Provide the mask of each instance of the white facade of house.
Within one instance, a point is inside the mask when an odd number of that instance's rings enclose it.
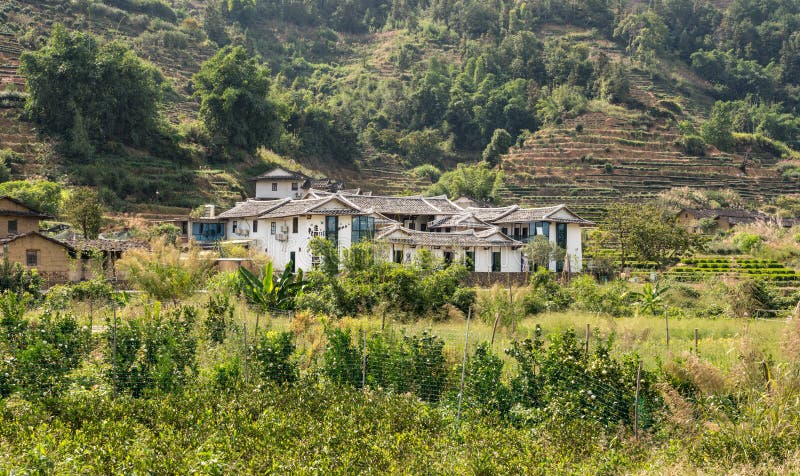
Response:
[[[398,225],[385,231],[375,239],[386,244],[386,259],[396,262],[407,263],[414,262],[420,250],[428,250],[435,259],[465,264],[474,272],[523,272],[522,243],[510,239],[495,228],[480,232],[443,233],[414,231]],[[468,254],[473,266],[467,260]]]
[[[537,235],[547,235],[549,241],[566,250],[567,259],[559,263],[552,261],[549,267],[552,271],[578,272],[582,270],[582,227],[592,225],[563,206],[527,209],[516,206],[497,208],[462,208],[443,197],[390,197],[351,195],[344,193],[324,193],[308,199],[248,200],[218,216],[226,220],[226,235],[229,240],[245,240],[271,257],[277,270],[293,262],[296,269],[310,270],[315,264],[309,245],[312,239],[319,237],[335,238],[339,252],[350,247],[354,238],[365,236],[383,244],[387,260],[402,263],[413,262],[419,250],[427,248],[436,259],[464,263],[468,253],[475,272],[528,272],[528,260],[525,255],[525,243]],[[368,222],[369,232],[363,230]]]
[[[255,198],[264,200],[288,198],[295,199],[300,199],[305,195],[308,190],[308,185],[309,177],[298,173],[285,170],[281,168],[276,168],[255,178]]]

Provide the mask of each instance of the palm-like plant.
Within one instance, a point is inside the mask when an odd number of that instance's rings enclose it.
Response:
[[[641,293],[637,293],[638,301],[642,312],[648,312],[652,315],[656,315],[662,307],[665,295],[669,288],[669,286],[664,286],[662,287],[660,282],[657,282],[654,287],[651,283],[645,283]]]
[[[272,309],[290,310],[294,308],[295,300],[303,291],[308,282],[303,279],[303,273],[300,269],[296,275],[292,273],[292,263],[288,263],[281,276],[275,279],[273,264],[269,261],[265,267],[263,278],[259,279],[255,274],[243,267],[239,267],[238,274],[240,287],[248,302],[260,311],[257,315],[256,326],[256,333],[258,329],[260,313],[265,313]]]

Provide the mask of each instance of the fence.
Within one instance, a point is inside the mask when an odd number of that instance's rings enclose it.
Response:
[[[98,385],[107,385],[115,392],[139,396],[154,392],[171,392],[200,381],[197,361],[214,360],[202,382],[225,389],[266,384],[291,385],[302,379],[306,384],[317,380],[368,391],[410,395],[453,414],[457,426],[466,412],[491,412],[521,421],[559,415],[611,426],[620,422],[635,430],[649,426],[657,404],[648,371],[643,371],[641,360],[627,362],[609,356],[607,344],[588,324],[585,333],[565,333],[546,345],[538,332],[529,340],[515,341],[504,355],[484,333],[485,343],[474,335],[472,313],[462,324],[455,324],[454,333],[445,340],[423,331],[415,335],[399,333],[390,325],[340,327],[315,323],[313,327],[290,311],[272,310],[256,332],[252,315],[229,315],[217,343],[211,341],[208,320],[201,322],[200,312],[181,306],[159,312],[153,302],[145,301],[142,309],[145,319],[121,317],[114,306],[96,310],[108,324],[90,330],[58,324],[51,328],[38,329],[64,358],[42,353],[42,361],[26,361],[27,375],[15,366],[14,357],[24,355],[25,351],[6,329],[0,336],[0,374],[12,375],[0,384],[0,397],[15,390],[35,397],[52,395],[65,388],[69,371],[91,355],[103,355],[103,374],[95,376]],[[670,321],[664,316],[663,325],[666,348],[670,353]],[[693,352],[701,352],[699,329],[694,328]],[[765,364],[764,378],[769,382],[769,370]],[[198,348],[207,350],[198,360]],[[41,369],[41,378],[29,369]],[[659,319],[649,320],[657,327]]]

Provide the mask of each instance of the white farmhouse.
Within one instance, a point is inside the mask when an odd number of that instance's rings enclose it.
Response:
[[[242,202],[217,217],[226,220],[226,236],[232,240],[247,240],[255,247],[270,255],[278,270],[290,263],[297,269],[309,270],[317,263],[308,246],[314,237],[323,237],[332,241],[340,251],[361,240],[367,239],[385,243],[389,260],[400,263],[411,262],[419,250],[426,249],[441,260],[464,262],[475,272],[528,272],[527,260],[524,255],[524,244],[536,235],[542,235],[567,251],[568,263],[552,261],[549,267],[552,271],[579,272],[582,268],[581,227],[593,224],[579,217],[563,206],[527,209],[516,206],[497,208],[462,208],[444,196],[430,197],[415,196],[389,197],[340,192],[334,193],[309,187],[305,192],[304,199],[258,199]]]

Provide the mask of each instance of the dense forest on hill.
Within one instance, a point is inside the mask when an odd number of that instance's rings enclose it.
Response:
[[[796,188],[800,165],[800,3],[792,0],[734,0],[724,10],[705,0],[660,0],[645,5],[599,0],[550,1],[408,0],[289,0],[278,2],[259,0],[76,0],[69,2],[11,0],[0,7],[0,19],[26,50],[19,60],[29,96],[10,83],[2,94],[6,101],[26,101],[23,117],[54,142],[53,149],[4,153],[12,174],[97,186],[108,205],[124,209],[130,202],[193,206],[208,199],[223,203],[247,194],[242,178],[265,168],[279,156],[354,184],[379,188],[387,183],[377,176],[431,164],[386,189],[396,192],[424,189],[457,163],[482,161],[524,182],[513,161],[503,163],[504,154],[534,145],[536,132],[556,129],[587,114],[633,114],[648,134],[660,129],[686,158],[729,153],[731,164],[743,154],[742,174],[749,155],[761,151],[774,158],[775,177]],[[599,163],[610,174],[614,165]],[[660,86],[670,94],[653,94]],[[500,195],[474,197],[497,200]]]

